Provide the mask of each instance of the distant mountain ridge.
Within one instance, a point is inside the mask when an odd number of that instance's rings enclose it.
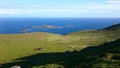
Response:
[[[102,30],[116,30],[114,29],[120,30],[120,23],[118,24],[116,24],[105,28]]]

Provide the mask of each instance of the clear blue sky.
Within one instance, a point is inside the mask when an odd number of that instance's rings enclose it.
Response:
[[[120,0],[0,0],[0,17],[120,17]]]

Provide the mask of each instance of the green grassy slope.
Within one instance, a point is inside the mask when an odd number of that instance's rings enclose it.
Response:
[[[112,28],[115,30],[108,30],[107,28],[102,30],[95,30],[97,31],[89,30],[83,31],[71,33],[67,35],[62,35],[46,33],[41,33],[43,32],[38,33],[34,33],[18,34],[12,34],[0,35],[0,64],[10,63],[17,62],[21,60],[15,60],[15,59],[27,56],[34,55],[40,53],[46,56],[45,57],[44,59],[43,58],[44,63],[49,64],[49,62],[51,62],[56,63],[52,61],[54,60],[53,59],[51,60],[49,59],[48,61],[46,60],[45,59],[48,58],[49,54],[47,57],[46,54],[52,53],[54,53],[54,54],[50,55],[50,58],[54,57],[54,55],[55,54],[56,55],[56,54],[58,55],[56,59],[56,56],[55,59],[54,59],[56,62],[58,58],[59,60],[63,58],[59,58],[59,55],[66,55],[66,53],[63,53],[67,51],[80,50],[89,46],[95,46],[101,44],[105,42],[109,42],[120,38],[120,27],[119,29],[120,25],[118,26],[113,25],[116,27]],[[39,48],[44,48],[44,50],[36,50]],[[31,64],[31,66],[38,66],[43,64],[35,65],[37,64],[33,65]],[[75,54],[71,53],[70,56],[74,56]],[[62,57],[67,57],[66,59],[67,61],[68,56],[64,56]],[[35,59],[34,57],[33,60],[29,60],[32,61],[36,60]],[[54,52],[58,52],[56,53]],[[39,58],[38,60],[40,60]],[[57,66],[59,66],[58,64]],[[53,65],[54,67],[54,64]]]
[[[108,42],[112,40],[119,39],[120,37],[120,24],[117,24],[112,26],[99,30],[89,30],[74,32],[67,35],[75,38],[78,39],[78,40],[84,42],[82,43],[87,43],[92,45],[96,45],[106,42],[104,41],[108,41]]]
[[[55,52],[47,53],[38,53],[34,55],[24,57],[16,59],[17,60],[19,61],[17,62],[8,63],[3,65],[2,64],[2,68],[8,68],[13,65],[19,65],[23,68],[32,68],[30,67],[37,68],[119,68],[120,66],[120,39],[118,39],[118,40],[107,43],[102,44],[99,46],[94,46],[88,47],[84,49],[83,49],[80,51],[63,52],[57,52],[53,53]]]
[[[81,62],[77,65],[75,65],[81,67],[85,68],[83,67],[88,68],[119,68],[120,66],[120,39],[118,39],[118,40],[107,43],[102,44],[99,46],[88,47],[84,49],[80,52],[82,54],[78,56],[82,57],[81,58],[80,61],[78,57],[77,61],[78,60]]]

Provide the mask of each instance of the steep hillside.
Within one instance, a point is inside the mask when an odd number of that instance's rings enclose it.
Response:
[[[19,65],[23,68],[119,68],[120,66],[120,39],[118,39],[118,40],[107,43],[102,44],[99,46],[94,46],[88,47],[80,51],[76,51],[76,50],[69,52],[70,51],[64,52],[48,53],[37,53],[37,54],[25,57],[16,59],[19,62],[14,62],[5,64],[0,67],[4,68],[8,68],[14,65]]]
[[[81,56],[85,58],[81,60],[83,61],[82,62],[80,61],[81,62],[80,67],[83,66],[81,67],[95,68],[100,68],[98,67],[103,68],[119,68],[120,66],[120,39],[118,39],[118,40],[107,43],[102,44],[99,46],[88,47],[82,50],[81,52],[83,56]]]
[[[57,63],[56,61],[63,59],[67,62],[68,62],[68,59],[70,59],[71,65],[75,66],[73,62],[72,64],[72,60],[71,58],[73,55],[73,59],[77,53],[82,54],[76,51],[79,51],[84,48],[92,46],[97,46],[105,42],[108,42],[113,41],[117,39],[120,39],[120,28],[119,24],[115,25],[114,25],[101,30],[88,30],[77,32],[71,33],[66,35],[62,35],[47,33],[40,32],[38,33],[32,33],[16,34],[12,34],[0,35],[0,56],[1,54],[0,60],[0,64],[4,64],[8,63],[8,66],[10,62],[10,66],[17,64],[15,63],[25,66],[22,64],[18,62],[22,60],[23,59],[17,60],[15,60],[15,59],[27,56],[29,57],[29,56],[33,55],[32,58],[28,59],[29,60],[32,62],[34,61],[36,63],[38,62],[38,64],[30,64],[31,65],[30,67],[42,65],[45,63],[46,66],[46,64]],[[39,59],[38,57],[38,61],[35,61],[37,56],[39,56],[40,53],[40,57],[44,58],[43,59]],[[69,55],[63,52],[68,52],[70,51],[74,51],[76,52],[70,52]],[[89,50],[88,52],[86,51],[87,52],[81,53],[88,55],[89,53]],[[39,60],[43,61],[41,62],[43,63],[39,64]],[[77,62],[79,64],[80,62],[81,61],[74,61]],[[29,67],[29,65],[27,61],[24,63],[27,63],[28,65]],[[50,58],[54,58],[55,61],[53,61],[53,59]],[[64,57],[59,57],[59,56],[63,56]],[[66,63],[65,63],[66,66],[68,64]],[[1,68],[5,68],[7,67],[3,67]],[[77,57],[75,58],[78,60]],[[92,51],[92,50],[90,51],[91,53]],[[26,57],[25,61],[27,59]],[[83,66],[85,64],[84,62]],[[63,64],[62,68],[64,66]],[[79,54],[78,57],[79,59]],[[45,59],[47,58],[48,60]],[[61,63],[62,65],[62,60]],[[34,56],[35,54],[35,58]],[[53,65],[54,67],[54,64]]]
[[[119,30],[120,32],[120,23],[118,24],[116,24],[106,28],[103,29],[105,30]]]
[[[113,25],[109,27],[103,29],[97,30],[88,30],[75,32],[68,34],[68,36],[72,36],[76,38],[83,39],[88,40],[86,39],[90,40],[91,38],[91,43],[93,41],[94,43],[94,39],[96,41],[100,41],[98,43],[96,42],[97,43],[93,45],[95,45],[99,44],[105,41],[109,41],[113,40],[118,39],[120,38],[120,24],[115,24],[117,25]]]

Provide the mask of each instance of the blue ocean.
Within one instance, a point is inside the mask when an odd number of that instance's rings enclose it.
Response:
[[[7,18],[3,17],[5,18],[0,18],[0,34],[16,34],[30,32],[46,32],[58,34],[67,34],[73,32],[84,30],[95,30],[104,28],[110,26],[114,24],[120,23],[120,18]]]

